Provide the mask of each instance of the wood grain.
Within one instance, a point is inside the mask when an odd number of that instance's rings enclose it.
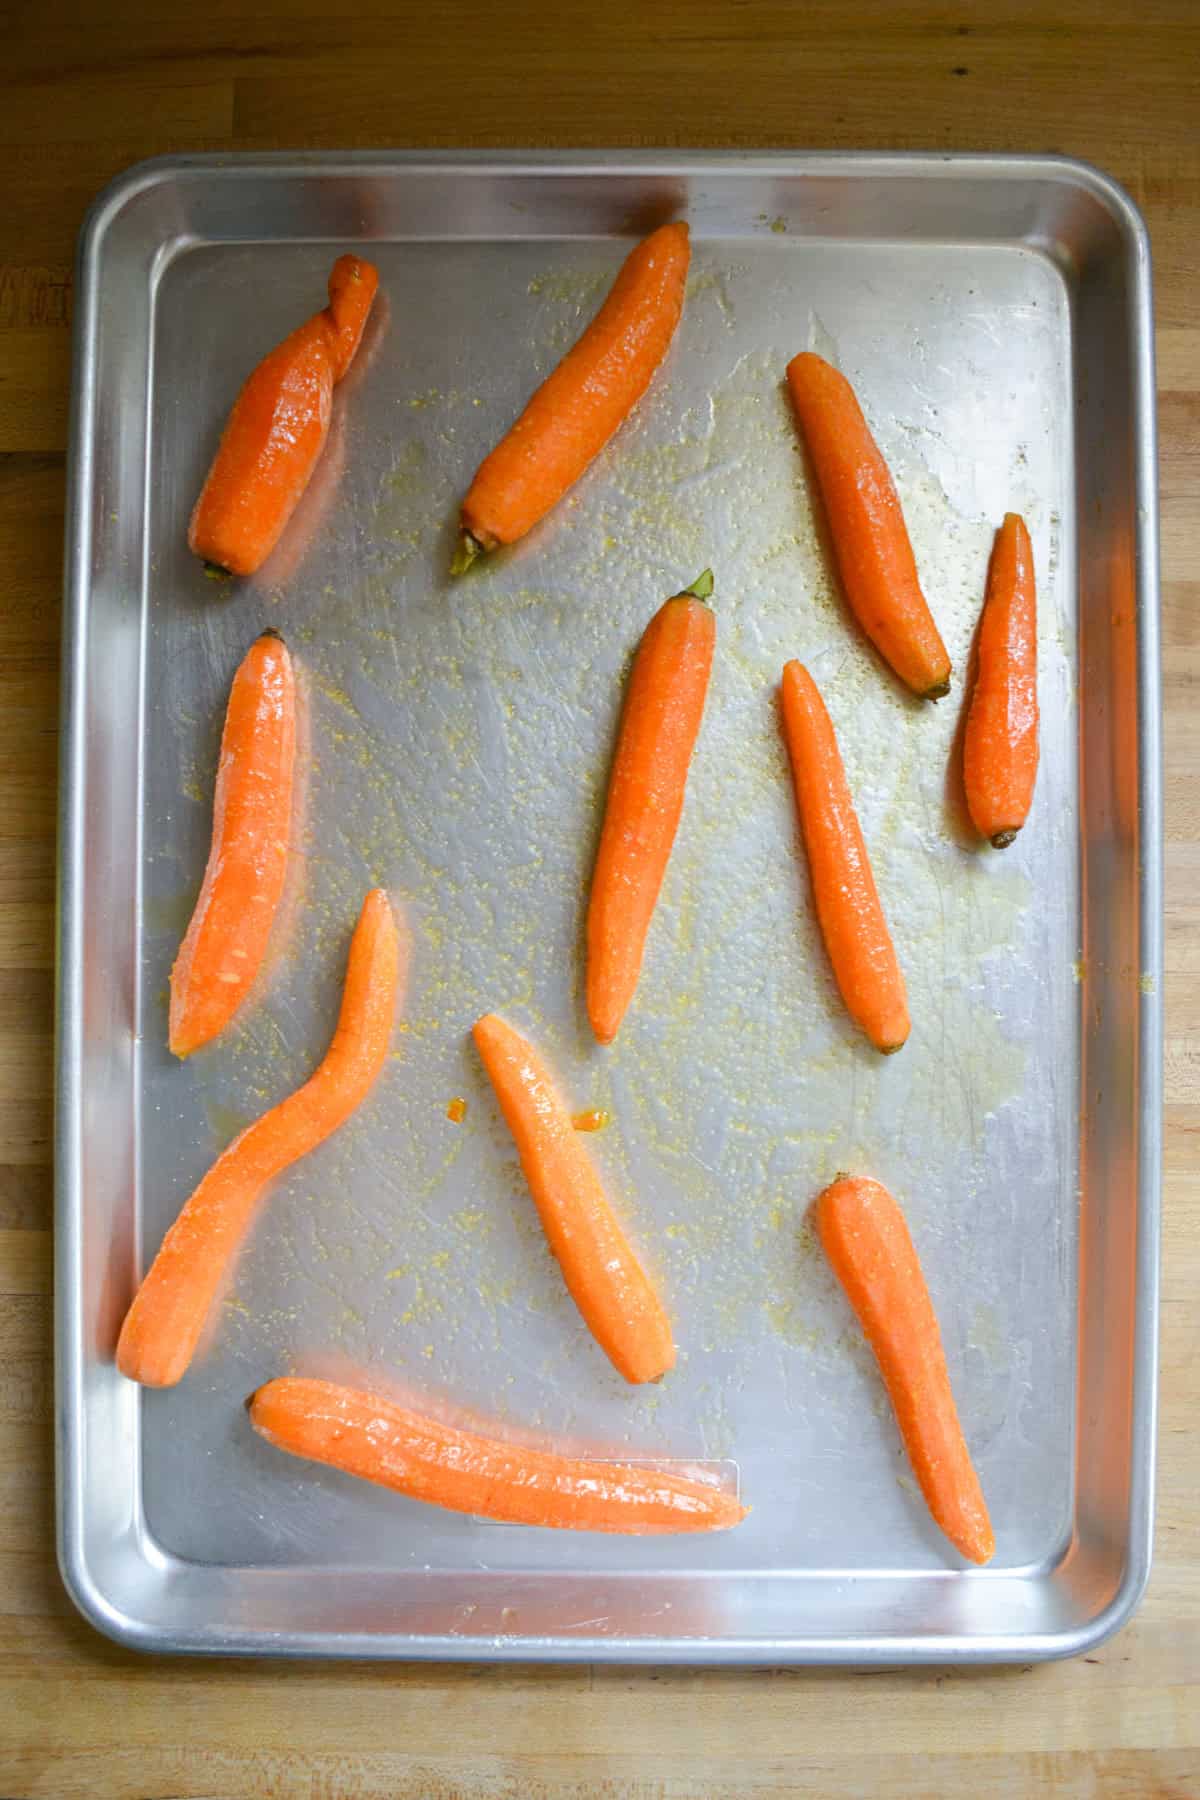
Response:
[[[663,0],[572,8],[547,0],[449,3],[206,0],[204,7],[151,7],[138,0],[64,0],[57,6],[6,8],[0,98],[0,792],[0,1795],[117,1800],[386,1797],[390,1800],[711,1800],[712,1796],[1107,1796],[1200,1795],[1200,1308],[1200,608],[1200,9],[1193,0],[896,0]],[[895,146],[1064,152],[1097,161],[1126,185],[1147,215],[1155,253],[1160,363],[1167,818],[1167,1105],[1160,1510],[1156,1570],[1134,1625],[1090,1657],[1054,1667],[983,1672],[852,1674],[348,1667],[146,1661],[114,1649],[75,1618],[53,1566],[50,1322],[50,1102],[57,653],[72,250],[85,205],[113,174],[139,157],[173,150],[423,145]]]

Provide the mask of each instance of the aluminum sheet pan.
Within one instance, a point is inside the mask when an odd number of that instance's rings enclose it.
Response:
[[[82,239],[69,544],[59,1095],[60,1554],[69,1590],[99,1627],[141,1648],[350,1655],[781,1662],[1031,1658],[1080,1650],[1128,1617],[1147,1575],[1152,1512],[1160,1100],[1157,588],[1148,248],[1130,202],[1096,171],[1051,158],[688,156],[184,158],[136,168],[99,199]],[[628,1540],[514,1529],[445,1514],[276,1454],[251,1434],[240,1402],[264,1378],[294,1369],[380,1383],[435,1407],[587,1453],[705,1461],[737,1481],[753,1511],[740,1530],[708,1540]],[[141,1393],[114,1372],[114,1336],[140,1271],[213,1155],[311,1068],[330,1032],[349,934],[363,891],[378,881],[402,904],[415,942],[405,1021],[384,1079],[355,1120],[276,1185],[222,1305],[212,1347],[177,1389]],[[290,900],[262,995],[218,1044],[181,1066],[165,1050],[167,976],[203,870],[222,708],[237,661],[266,624],[284,632],[303,672],[306,782]],[[715,569],[719,648],[705,722],[636,1006],[613,1049],[594,1045],[580,1006],[580,924],[625,666],[650,613],[707,564]],[[457,503],[476,464],[593,311],[632,235],[674,215],[690,219],[696,245],[683,326],[651,393],[565,504],[521,545],[452,586],[445,575]],[[659,1387],[631,1391],[578,1325],[467,1034],[494,1007],[536,1037],[573,1102],[613,1113],[593,1150],[675,1317],[680,1365]],[[869,1356],[805,1221],[811,1198],[843,1166],[876,1173],[903,1198],[939,1309],[958,1398],[998,1533],[994,1565],[965,1571],[924,1513]],[[351,246],[379,264],[382,295],[310,493],[258,578],[214,585],[185,548],[186,521],[229,405],[251,364],[320,302],[332,255]],[[957,668],[953,696],[934,709],[906,697],[849,621],[832,576],[781,382],[787,358],[810,346],[854,380],[897,479],[926,588]],[[774,702],[787,657],[810,664],[833,711],[908,981],[915,1028],[902,1055],[881,1060],[847,1024],[814,929]],[[971,842],[953,772],[966,666],[994,528],[1007,508],[1029,520],[1039,576],[1042,763],[1031,822],[1002,856]]]

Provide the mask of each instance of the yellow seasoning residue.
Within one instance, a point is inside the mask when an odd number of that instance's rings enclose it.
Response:
[[[579,1112],[573,1115],[572,1124],[577,1131],[592,1132],[603,1129],[611,1123],[611,1114],[607,1109],[591,1108]]]
[[[451,1122],[460,1123],[465,1119],[467,1111],[467,1102],[463,1097],[455,1096],[449,1102],[446,1109],[446,1116]]]

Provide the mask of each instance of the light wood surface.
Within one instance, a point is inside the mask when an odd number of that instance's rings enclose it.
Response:
[[[1195,0],[898,0],[626,0],[510,0],[510,4],[206,0],[204,5],[0,3],[0,953],[0,1797],[320,1797],[707,1800],[712,1796],[1200,1795],[1200,1444],[1193,1427],[1200,1394],[1200,712],[1200,306],[1200,9]],[[1159,1530],[1155,1574],[1137,1621],[1093,1655],[1063,1665],[988,1672],[852,1674],[303,1666],[149,1661],[114,1649],[74,1616],[54,1571],[51,1424],[51,1094],[57,653],[73,242],[86,201],[122,166],[166,150],[475,144],[977,148],[1068,152],[1098,162],[1127,186],[1149,219],[1157,277],[1164,579],[1167,836],[1167,1109]]]

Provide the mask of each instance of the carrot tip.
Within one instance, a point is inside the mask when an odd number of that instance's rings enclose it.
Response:
[[[999,832],[991,837],[990,842],[995,849],[1002,849],[1008,847],[1014,842],[1017,835],[1017,829],[1012,829]]]
[[[928,700],[936,701],[948,695],[951,687],[950,678],[948,674],[944,681],[929,689],[925,690],[921,697]]]
[[[206,559],[203,563],[203,572],[207,579],[224,582],[232,579],[232,572],[221,565]]]
[[[714,577],[712,569],[708,568],[703,571],[692,584],[681,591],[680,597],[691,597],[706,601],[711,598],[714,590]]]
[[[456,547],[451,560],[450,573],[454,578],[466,573],[477,559],[485,554],[484,546],[468,530],[464,529],[460,533]]]

